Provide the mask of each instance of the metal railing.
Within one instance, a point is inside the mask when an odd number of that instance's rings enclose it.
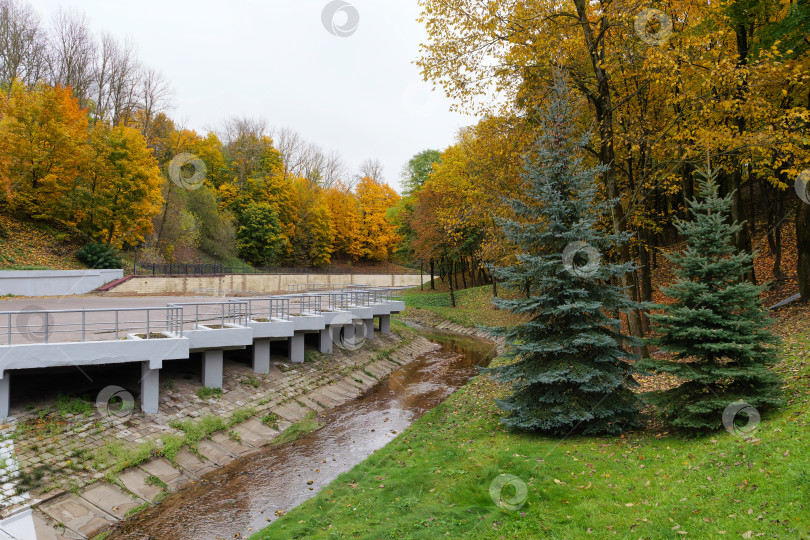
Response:
[[[182,312],[181,316],[184,327],[192,329],[197,329],[202,325],[215,328],[224,328],[228,325],[246,326],[248,319],[248,306],[245,300],[229,300],[222,302],[205,302],[173,303],[168,305],[172,307],[180,307]]]
[[[373,301],[373,296],[371,292],[367,290],[352,289],[347,291],[349,295],[350,301],[351,304],[357,306],[368,306],[377,302]]]
[[[321,296],[314,294],[299,294],[297,295],[285,295],[285,298],[288,298],[290,302],[290,314],[293,316],[314,315],[321,312]]]
[[[268,294],[265,292],[253,290],[240,289],[208,288],[195,288],[193,291],[194,295],[199,296],[226,297],[258,297]]]
[[[145,339],[154,339],[159,334],[182,336],[182,309],[174,306],[140,308],[49,310],[0,311],[0,345],[64,342],[78,342],[125,339],[127,334],[142,333]]]
[[[325,292],[315,293],[321,300],[322,308],[325,304],[325,309],[329,311],[344,311],[351,307],[351,296],[349,292],[343,291],[323,291]]]
[[[308,283],[306,284],[292,284],[288,285],[288,292],[295,293],[319,291],[339,290],[346,285],[334,284],[324,284]]]
[[[290,299],[285,296],[271,296],[273,297],[253,298],[248,298],[244,300],[230,300],[233,302],[243,303],[247,304],[247,315],[249,320],[257,322],[272,322],[272,320],[289,320],[290,316]]]

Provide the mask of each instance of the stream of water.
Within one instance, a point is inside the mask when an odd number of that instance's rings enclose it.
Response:
[[[426,412],[439,404],[476,374],[478,366],[486,365],[494,356],[494,346],[475,339],[420,329],[420,333],[440,345],[439,349],[422,355],[412,362],[395,371],[359,398],[338,406],[321,417],[326,426],[289,443],[264,447],[259,453],[235,461],[165,499],[159,504],[120,524],[110,539],[152,539],[195,540],[245,538],[264,527],[276,518],[277,512],[287,511],[307,500],[342,473],[347,471],[384,446]]]

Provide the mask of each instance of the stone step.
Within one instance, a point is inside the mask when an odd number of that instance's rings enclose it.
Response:
[[[84,499],[119,519],[123,519],[129,511],[145,502],[142,498],[127,493],[117,486],[108,483],[104,481],[98,481],[78,493]]]
[[[185,448],[183,448],[177,453],[176,460],[177,464],[188,474],[194,478],[198,478],[212,471],[217,469],[217,466],[208,460],[201,458]]]
[[[170,491],[177,491],[191,482],[191,478],[176,468],[165,458],[156,458],[144,463],[138,467],[148,475],[156,476],[167,485]]]
[[[96,531],[117,522],[116,517],[104,511],[78,495],[71,493],[43,503],[38,509],[59,524],[63,524],[66,529],[73,533],[78,533],[82,539],[88,537]]]
[[[124,471],[117,476],[128,490],[145,500],[150,502],[154,501],[156,497],[163,493],[163,489],[158,485],[147,483],[148,474],[138,467],[133,467]]]
[[[198,452],[205,458],[220,467],[224,466],[232,462],[237,456],[228,451],[221,446],[211,440],[203,439],[198,444]]]

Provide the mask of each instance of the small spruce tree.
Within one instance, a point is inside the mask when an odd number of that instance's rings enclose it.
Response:
[[[727,406],[741,400],[760,410],[777,405],[781,402],[779,377],[766,367],[775,361],[777,337],[767,329],[771,322],[761,304],[760,294],[765,288],[742,279],[753,263],[753,254],[735,249],[733,236],[743,225],[730,222],[731,194],[720,198],[714,176],[709,172],[699,172],[698,185],[701,195],[688,203],[693,220],[676,222],[676,229],[687,241],[687,248],[679,253],[667,254],[667,258],[676,265],[674,283],[661,291],[674,302],[659,306],[661,312],[650,315],[657,337],[649,340],[662,351],[674,355],[673,359],[649,358],[639,362],[638,367],[650,372],[673,374],[683,382],[674,389],[648,393],[650,400],[657,405],[664,419],[675,427],[702,430],[722,428],[722,416]]]
[[[601,217],[608,213],[612,200],[597,200],[598,177],[605,172],[603,167],[587,168],[582,164],[581,149],[587,144],[588,136],[576,137],[574,129],[574,109],[565,77],[557,76],[546,108],[540,112],[542,132],[525,167],[523,192],[508,201],[515,215],[515,220],[501,220],[500,224],[507,239],[518,248],[515,265],[491,268],[497,280],[522,293],[514,299],[495,299],[496,306],[529,318],[527,322],[508,328],[493,329],[494,333],[506,337],[511,362],[487,369],[497,380],[510,383],[513,394],[497,402],[507,414],[502,420],[509,427],[551,435],[617,433],[637,425],[637,399],[631,388],[636,385],[625,347],[639,345],[638,341],[621,333],[617,313],[638,307],[613,281],[632,269],[632,264],[613,264],[605,257],[615,246],[628,240],[628,235],[603,233],[598,226]]]

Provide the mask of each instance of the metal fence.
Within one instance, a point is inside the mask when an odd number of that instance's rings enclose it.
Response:
[[[125,338],[127,334],[135,333],[146,339],[161,337],[163,333],[182,336],[182,308],[174,306],[143,308],[44,310],[6,311],[0,313],[0,345],[64,342],[115,340]]]
[[[354,268],[307,268],[285,267],[254,267],[246,265],[238,266],[230,266],[215,264],[178,263],[137,263],[132,266],[133,275],[214,275],[247,274],[270,274],[335,275],[368,274],[382,275],[401,274],[418,274],[419,270],[404,267],[395,269],[387,268],[366,268],[362,267]]]

